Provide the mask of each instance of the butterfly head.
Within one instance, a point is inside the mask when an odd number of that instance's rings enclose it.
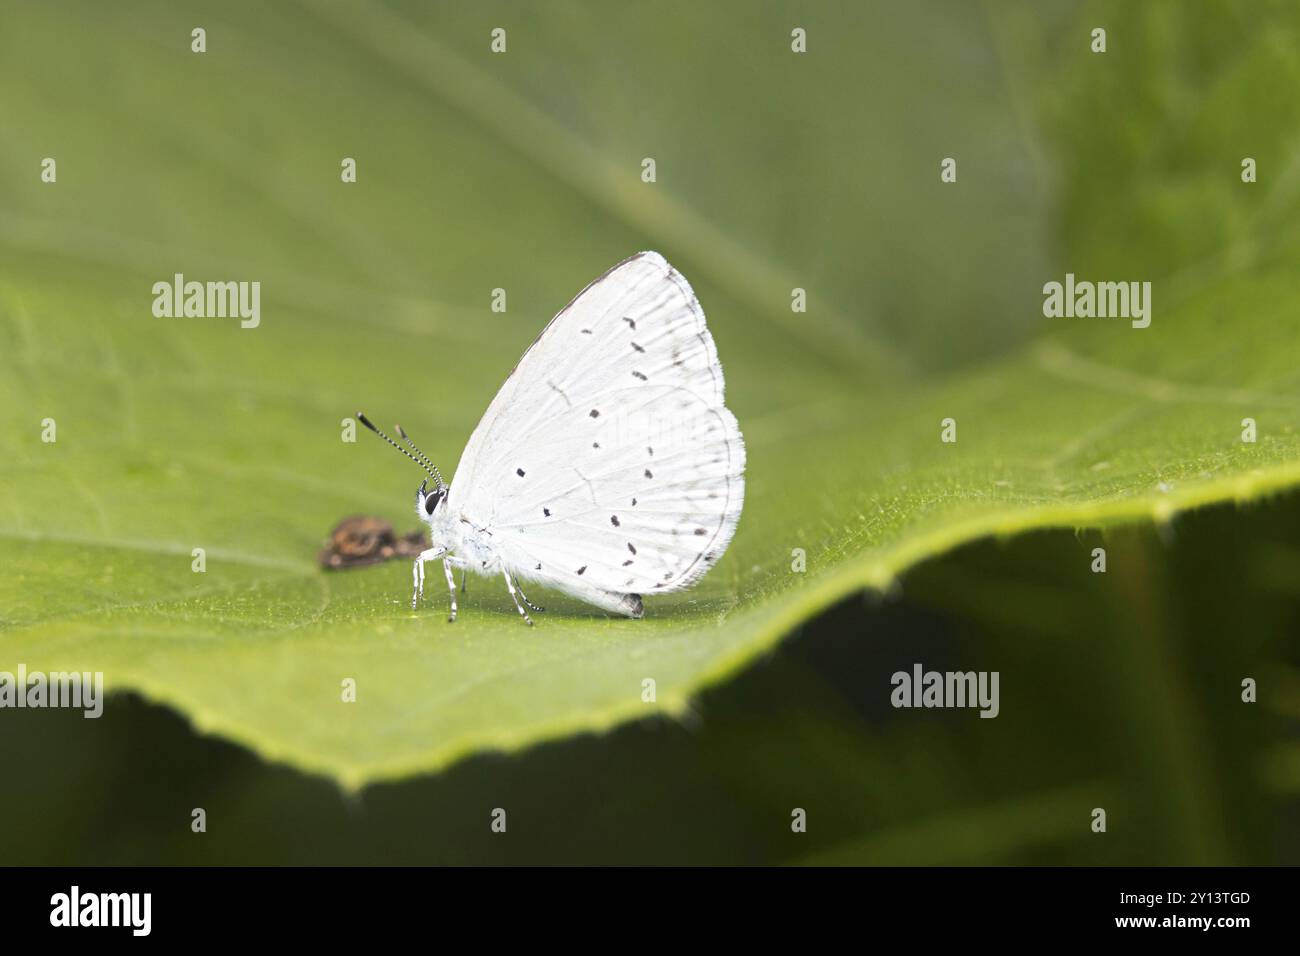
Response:
[[[447,498],[447,486],[438,484],[432,489],[427,489],[428,481],[427,478],[416,491],[416,512],[426,522],[431,521],[438,507]]]
[[[416,491],[416,510],[422,520],[431,523],[440,504],[446,500],[449,489],[435,465],[412,441],[399,424],[395,430],[410,448],[411,452],[399,445],[380,430],[362,413],[358,412],[357,417],[360,422],[422,468],[428,475]],[[429,479],[433,480],[433,487],[429,488]]]

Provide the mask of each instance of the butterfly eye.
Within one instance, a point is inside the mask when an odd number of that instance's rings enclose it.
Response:
[[[432,515],[439,502],[442,500],[443,494],[440,492],[433,492],[426,496],[424,502],[424,508],[426,515]]]

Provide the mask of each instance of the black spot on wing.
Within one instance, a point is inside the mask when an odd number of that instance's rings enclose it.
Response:
[[[631,344],[634,350],[640,353],[645,353],[645,348],[633,341]]]
[[[648,381],[647,377],[643,372],[633,370],[631,374],[640,380],[644,381]]]
[[[636,330],[636,323],[632,318],[628,317],[624,317],[623,320],[629,324],[632,330]]]
[[[576,574],[579,575],[585,574],[584,573],[587,568],[586,564],[577,570]]]
[[[551,513],[549,509],[544,507],[543,510],[544,517],[550,517]]]
[[[525,471],[521,468],[516,468],[516,474],[520,477],[525,477]]]
[[[617,527],[620,525],[620,521],[616,515],[611,515],[610,519],[613,526]]]
[[[636,555],[637,551],[634,545],[630,542],[628,542],[627,545],[629,551],[634,555]]]
[[[653,479],[653,473],[647,468],[644,472],[644,477],[648,479]]]
[[[593,408],[589,413],[589,417],[594,419],[599,417],[600,413],[598,409]]]

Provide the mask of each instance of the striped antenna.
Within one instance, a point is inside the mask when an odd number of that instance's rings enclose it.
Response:
[[[427,465],[412,455],[405,449],[380,430],[362,413],[358,411],[357,418],[361,423],[418,465],[430,475],[441,487],[442,483],[441,477],[437,474],[436,469],[431,469],[431,465]]]
[[[395,428],[399,435],[410,447],[414,451],[421,461],[431,473],[438,487],[441,488],[447,487],[438,469],[433,463],[414,443],[404,430],[400,424],[396,424]]]

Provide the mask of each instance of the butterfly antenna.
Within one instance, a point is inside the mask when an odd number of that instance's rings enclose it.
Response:
[[[439,487],[446,487],[441,475],[436,466],[415,444],[399,424],[394,426],[400,437],[405,441],[421,460],[430,471],[436,482]]]
[[[441,485],[442,481],[440,475],[436,474],[436,469],[430,470],[429,466],[412,455],[405,449],[380,430],[362,413],[358,411],[357,418],[361,423],[418,465],[427,472]]]

